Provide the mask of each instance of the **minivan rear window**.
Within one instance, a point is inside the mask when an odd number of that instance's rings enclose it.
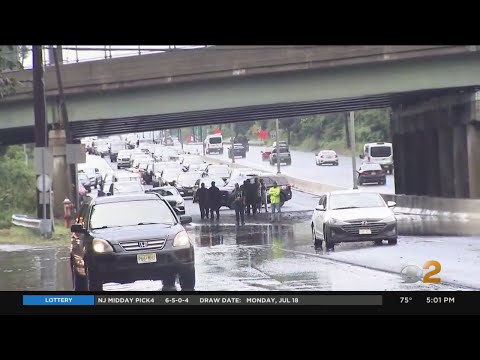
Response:
[[[213,137],[209,139],[209,143],[212,144],[220,144],[222,142],[222,138],[220,137]]]
[[[374,146],[373,148],[372,146],[370,150],[372,158],[373,157],[387,157],[391,156],[392,152],[391,151],[391,147],[387,146]]]

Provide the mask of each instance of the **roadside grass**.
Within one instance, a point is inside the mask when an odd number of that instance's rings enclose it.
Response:
[[[70,240],[70,229],[66,229],[62,221],[55,221],[55,230],[50,239],[45,238],[31,229],[13,225],[8,229],[0,229],[0,244],[32,245],[47,246],[65,246],[69,244]]]

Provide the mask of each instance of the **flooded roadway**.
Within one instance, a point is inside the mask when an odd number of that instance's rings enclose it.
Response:
[[[196,291],[253,291],[302,290],[331,291],[438,290],[460,290],[460,287],[448,285],[407,284],[403,282],[399,274],[387,271],[381,271],[336,260],[332,254],[316,254],[312,245],[308,220],[286,219],[280,224],[264,224],[247,220],[247,224],[242,227],[235,227],[233,217],[224,219],[220,223],[208,221],[190,224],[186,228],[195,243],[196,270],[197,282]],[[30,248],[26,246],[0,245],[0,290],[23,290],[38,291],[55,290],[59,291],[72,290],[71,276],[69,266],[69,247]],[[161,281],[141,281],[131,284],[104,284],[104,290],[116,290],[160,291],[163,287]],[[350,250],[373,249],[372,244],[345,244],[337,247],[334,255]]]

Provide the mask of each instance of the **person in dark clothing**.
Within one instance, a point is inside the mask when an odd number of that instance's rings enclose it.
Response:
[[[208,202],[210,210],[211,220],[214,220],[214,212],[216,212],[217,218],[218,221],[219,219],[219,210],[221,203],[221,194],[219,189],[215,186],[215,182],[213,181],[212,180],[211,186],[208,190]]]
[[[208,199],[209,191],[206,187],[205,189],[205,185],[202,181],[201,186],[197,191],[196,194],[199,204],[200,211],[201,215],[201,219],[204,219],[205,216],[208,220],[209,214]]]
[[[250,208],[252,211],[253,215],[255,215],[257,211],[256,204],[256,196],[258,187],[258,183],[253,183],[252,184],[250,180],[248,180],[248,185],[246,189],[246,211],[247,215],[250,215]]]
[[[267,205],[267,197],[266,192],[267,194],[267,189],[265,183],[264,184],[264,179],[260,179],[260,185],[259,187],[260,191],[259,210],[258,208],[259,213],[260,213],[263,206],[265,206],[265,212],[268,212]]]
[[[236,220],[236,225],[240,225],[240,218],[241,220],[241,225],[245,225],[244,215],[245,211],[245,202],[246,200],[244,190],[240,187],[238,183],[235,184],[235,189],[233,193],[233,205],[235,210]]]
[[[246,201],[247,189],[248,189],[250,184],[248,179],[245,179],[242,185],[239,186],[241,190],[242,190],[245,197],[245,205],[244,209],[246,212]]]

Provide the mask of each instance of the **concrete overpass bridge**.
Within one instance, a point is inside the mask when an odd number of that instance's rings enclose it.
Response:
[[[480,197],[480,137],[479,128],[480,46],[295,46],[263,47],[218,46],[196,50],[179,51],[66,65],[61,66],[71,130],[74,137],[143,131],[201,125],[386,107],[393,109],[392,127],[394,142],[396,185],[397,193],[450,197]],[[33,123],[32,71],[27,70],[9,73],[24,85],[13,95],[0,100],[0,143],[6,144],[30,142],[34,140]],[[47,67],[45,77],[48,119],[50,123],[60,122],[57,82],[54,69]]]

